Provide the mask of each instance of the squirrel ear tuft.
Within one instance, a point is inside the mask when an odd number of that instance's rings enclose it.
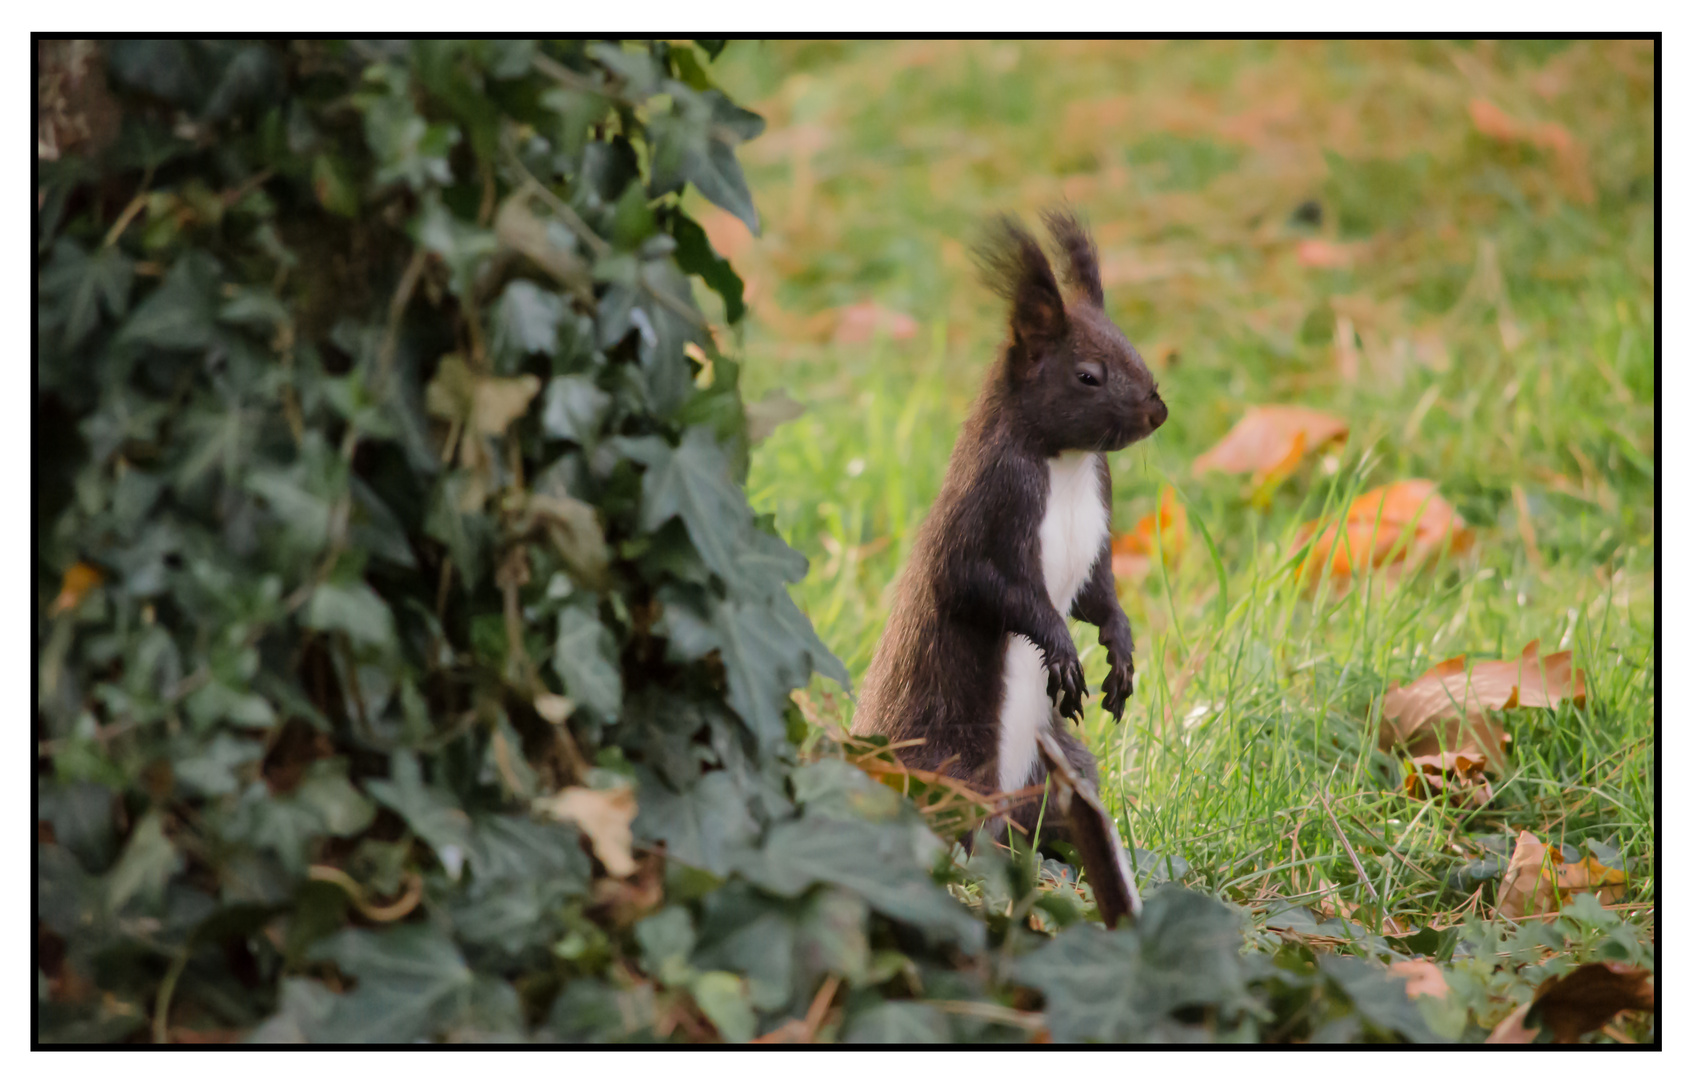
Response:
[[[1069,286],[1085,295],[1094,305],[1101,307],[1104,302],[1097,251],[1091,238],[1083,223],[1069,208],[1047,210],[1042,217],[1064,258],[1064,279]]]
[[[1067,316],[1060,290],[1050,264],[1039,244],[1016,218],[1006,215],[993,222],[985,239],[975,250],[975,257],[986,284],[1011,303],[1010,324],[1015,346],[1023,346],[1058,338],[1067,328]]]

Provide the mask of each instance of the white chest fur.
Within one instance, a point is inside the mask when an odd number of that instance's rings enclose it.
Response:
[[[1065,618],[1090,574],[1107,536],[1107,513],[1097,472],[1096,454],[1086,452],[1068,452],[1048,461],[1049,492],[1038,534],[1040,563],[1050,601]],[[1006,642],[1004,662],[1004,695],[999,717],[998,777],[1000,790],[1009,791],[1025,785],[1034,769],[1036,735],[1052,716],[1052,706],[1046,692],[1048,678],[1039,651],[1027,638],[1012,633]]]

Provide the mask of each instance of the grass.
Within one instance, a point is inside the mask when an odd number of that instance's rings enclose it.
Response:
[[[809,407],[754,451],[751,499],[813,563],[794,596],[857,678],[866,668],[889,610],[891,592],[1001,331],[1001,311],[973,280],[965,247],[987,215],[1070,201],[1092,221],[1103,256],[1109,311],[1155,369],[1172,415],[1161,433],[1113,458],[1117,529],[1151,511],[1160,484],[1172,484],[1201,530],[1181,561],[1121,595],[1137,635],[1137,690],[1119,727],[1090,704],[1082,728],[1102,767],[1105,797],[1135,845],[1183,856],[1193,885],[1269,911],[1274,902],[1322,903],[1364,925],[1447,923],[1464,910],[1443,879],[1483,851],[1478,836],[1528,829],[1553,842],[1607,841],[1631,860],[1626,917],[1646,928],[1653,920],[1656,815],[1654,54],[1648,43],[735,43],[714,76],[769,119],[769,132],[741,150],[765,225],[757,242],[700,204],[710,235],[747,277],[752,312],[741,341],[748,398],[781,386]],[[1586,706],[1507,713],[1515,748],[1493,801],[1475,816],[1403,795],[1400,762],[1373,748],[1383,690],[1449,657],[1513,658],[1535,638],[1546,652],[1570,648],[1589,685]],[[1369,487],[1408,477],[1432,478],[1477,534],[1474,550],[1402,582],[1305,592],[1288,566],[1297,526]],[[1254,402],[1306,404],[1347,418],[1352,432],[1342,450],[1311,459],[1262,503],[1235,476],[1193,476],[1190,464]],[[1094,692],[1107,669],[1091,627],[1075,626]],[[879,331],[865,339],[838,310],[859,303],[883,309]],[[1310,240],[1337,254],[1324,269],[1298,256]],[[1500,133],[1479,98],[1513,119]]]

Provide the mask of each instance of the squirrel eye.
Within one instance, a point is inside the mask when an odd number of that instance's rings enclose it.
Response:
[[[1100,385],[1096,377],[1085,371],[1080,371],[1078,374],[1079,381],[1085,385],[1094,387]]]

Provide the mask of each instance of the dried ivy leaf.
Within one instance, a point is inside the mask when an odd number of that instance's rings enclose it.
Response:
[[[638,810],[633,791],[625,786],[601,790],[581,787],[569,787],[550,797],[537,800],[535,806],[560,821],[574,823],[588,836],[600,861],[614,878],[628,877],[636,869],[632,854],[632,823]]]

